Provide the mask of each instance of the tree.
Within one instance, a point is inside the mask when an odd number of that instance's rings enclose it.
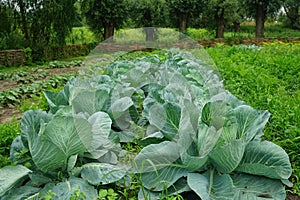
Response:
[[[37,44],[42,44],[46,45],[53,44],[64,45],[66,37],[71,30],[75,18],[75,14],[76,10],[74,6],[75,0],[55,0],[51,1],[43,0],[38,1],[34,0],[12,0],[8,1],[18,13],[18,18],[19,24],[26,40],[28,45],[31,46]]]
[[[171,15],[174,19],[173,24],[175,24],[177,28],[178,27],[181,32],[186,32],[188,25],[190,19],[195,16],[198,16],[201,11],[202,7],[202,1],[200,0],[166,0],[168,6],[170,11],[170,17]]]
[[[97,33],[101,33],[104,39],[108,39],[114,35],[114,29],[116,28],[120,28],[127,17],[128,12],[127,5],[125,0],[83,0],[82,3],[82,11],[86,19],[87,23],[93,31]]]
[[[291,28],[298,29],[300,29],[300,1],[298,0],[284,0],[283,2],[283,6],[285,11],[288,18],[289,26],[290,24]]]
[[[131,0],[129,1],[130,9],[131,10],[135,12],[131,12],[130,18],[133,22],[134,23],[134,27],[144,27],[144,31],[146,35],[146,41],[152,41],[156,39],[157,39],[157,30],[153,27],[164,27],[168,26],[168,12],[165,0],[141,0],[137,1],[135,0]]]
[[[10,6],[10,5],[0,0],[0,50],[13,49],[20,48],[24,48],[24,41],[22,33],[21,33],[17,27],[17,24],[14,16],[18,14],[18,13],[13,10]]]
[[[238,0],[206,0],[205,3],[207,6],[205,11],[204,12],[206,16],[210,16],[211,19],[214,19],[214,24],[216,31],[216,38],[224,38],[224,33],[226,24],[230,22],[232,22],[237,19],[238,6],[239,4]],[[208,23],[212,23],[212,20],[211,21]]]
[[[0,20],[1,18],[0,25],[0,34],[1,38],[9,34],[12,30],[13,25],[12,20],[10,16],[13,14],[12,9],[9,8],[9,6],[4,4],[5,3],[1,1],[0,4]]]
[[[249,16],[250,16],[249,10],[248,10],[247,6],[243,0],[238,0],[238,4],[236,9],[234,13],[232,15],[232,21],[234,28],[234,32],[239,32],[240,30],[240,24]]]
[[[43,59],[44,48],[49,45],[65,45],[65,39],[72,29],[75,17],[75,9],[74,4],[76,0],[50,0],[7,0],[6,3],[8,5],[14,10],[16,14],[14,16],[18,23],[17,24],[18,28],[20,28],[24,36],[25,42],[25,46],[32,48],[33,52],[33,60],[38,60]]]
[[[255,18],[256,25],[255,32],[256,37],[264,37],[264,25],[267,15],[276,12],[281,7],[280,0],[246,0],[246,4],[247,3],[252,14]]]

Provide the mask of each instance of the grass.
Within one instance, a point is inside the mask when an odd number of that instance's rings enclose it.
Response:
[[[13,119],[9,122],[5,122],[7,123],[0,124],[0,139],[1,137],[0,144],[0,168],[6,165],[10,164],[9,155],[10,150],[10,146],[15,137],[19,135],[20,133],[20,124],[17,120]]]
[[[206,49],[214,60],[225,81],[225,88],[242,100],[253,107],[260,110],[269,110],[271,117],[264,130],[265,138],[281,146],[288,154],[293,167],[293,173],[292,180],[295,186],[289,190],[293,193],[300,195],[300,185],[298,180],[300,179],[300,87],[300,44],[273,43],[269,44],[265,44],[261,49],[249,48],[238,46],[220,46],[216,48],[212,48]]]
[[[70,36],[66,40],[67,44],[80,44],[96,42],[100,42],[99,38],[90,30],[86,27],[74,27]],[[292,29],[286,27],[281,23],[273,23],[265,22],[265,37],[300,37],[300,31]],[[227,27],[223,36],[227,39],[238,38],[255,38],[255,23],[251,21],[242,23],[240,28],[240,32],[234,32],[232,27]],[[145,35],[142,29],[125,29],[115,30],[115,39],[119,42],[141,41],[145,41]],[[191,38],[196,40],[203,39],[211,39],[215,38],[215,30],[213,30],[202,28],[188,28],[187,33]],[[159,34],[162,39],[158,42],[165,42],[166,39],[169,42],[178,39],[178,35],[174,28],[160,28]]]
[[[265,37],[278,37],[280,38],[285,37],[283,38],[290,37],[300,37],[300,31],[298,30],[291,29],[286,27],[281,23],[267,23],[266,21],[265,26]],[[245,22],[243,23],[242,23],[240,28],[240,32],[235,32],[231,30],[233,28],[229,27],[225,31],[224,36],[226,39],[239,38],[254,38],[255,36],[255,23],[253,22]],[[196,40],[203,39],[211,39],[215,38],[215,30],[202,29],[188,28],[187,32],[190,37]]]
[[[86,44],[90,43],[99,42],[99,37],[90,30],[89,29],[88,27],[73,27],[72,30],[71,34],[66,38],[66,43],[69,44]]]

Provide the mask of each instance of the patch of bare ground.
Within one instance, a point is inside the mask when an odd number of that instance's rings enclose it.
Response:
[[[17,88],[20,86],[15,82],[7,80],[0,80],[0,92],[3,91],[4,91],[11,88]]]
[[[17,120],[21,119],[22,113],[20,113],[18,109],[12,106],[8,106],[10,107],[0,107],[0,124],[11,121],[13,118]]]
[[[300,200],[300,196],[292,194],[290,194],[288,193],[286,200]]]

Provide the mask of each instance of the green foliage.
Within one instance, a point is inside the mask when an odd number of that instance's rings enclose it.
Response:
[[[298,29],[299,31],[300,27],[300,2],[296,0],[287,0],[283,1],[283,6],[285,10],[288,19],[288,23],[291,28]]]
[[[225,87],[238,97],[243,99],[256,109],[268,109],[271,114],[270,123],[267,123],[264,133],[266,139],[270,140],[284,148],[290,157],[294,172],[293,181],[294,183],[293,192],[299,194],[299,189],[297,189],[297,180],[300,176],[299,171],[299,133],[300,135],[299,118],[299,81],[299,44],[282,43],[274,42],[255,49],[251,48],[246,49],[242,46],[209,48],[208,51],[215,61],[217,66],[224,78],[225,82]]]
[[[97,33],[101,33],[102,34],[104,39],[108,39],[109,37],[114,35],[113,34],[114,28],[120,28],[127,16],[127,12],[128,7],[125,0],[103,0],[99,1],[93,0],[83,0],[81,5],[82,11],[86,19],[87,23],[93,32]]]
[[[47,111],[50,109],[47,101],[44,95],[41,95],[41,93],[35,93],[29,98],[21,100],[21,104],[16,106],[21,113],[23,113],[29,110],[40,110]],[[61,89],[59,86],[58,88],[57,88],[53,90]],[[51,89],[49,88],[48,88],[49,90]]]
[[[249,7],[249,8],[252,12],[251,11],[252,16],[256,16],[255,10],[258,5],[262,6],[264,11],[266,15],[268,14],[272,14],[277,11],[280,7],[281,2],[278,0],[244,0],[244,1]]]
[[[24,2],[18,1],[12,1],[12,5],[14,9],[20,8],[20,11],[17,16],[20,20],[20,26],[25,38],[27,45],[31,46],[33,51],[38,47],[42,48],[43,45],[52,44],[58,44],[60,45],[65,44],[65,37],[69,32],[73,24],[75,17],[75,13],[74,0],[70,0],[61,2],[35,1],[28,1]]]
[[[57,61],[53,61],[49,62],[48,67],[49,68],[67,68],[78,67],[82,65],[82,61],[80,60],[74,60],[70,62]]]
[[[118,199],[118,195],[119,197],[118,193],[114,193],[116,192],[111,188],[110,189],[106,190],[108,189],[100,189],[99,192],[97,199],[100,200],[114,200]]]
[[[10,162],[9,160],[10,150],[9,146],[13,143],[12,142],[16,136],[20,134],[20,125],[18,121],[12,120],[13,121],[2,123],[4,124],[0,124],[0,138],[1,136],[0,145],[0,167],[2,167],[9,164]]]
[[[224,36],[224,29],[226,25],[235,21],[238,21],[240,17],[239,12],[240,7],[244,6],[240,4],[239,5],[240,1],[236,0],[232,1],[233,0],[213,0],[211,1],[205,1],[207,8],[204,12],[204,16],[209,16],[209,23],[210,25],[212,21],[215,25],[216,31],[216,38],[223,38]]]
[[[26,48],[24,52],[25,52],[25,56],[27,64],[31,64],[32,62],[32,52],[31,48],[27,47],[29,48]]]
[[[255,19],[256,24],[256,28],[255,33],[256,37],[264,37],[264,24],[268,15],[272,15],[273,14],[279,10],[281,6],[281,1],[279,0],[262,0],[264,1],[258,0],[244,0],[245,4],[249,9],[251,14]]]
[[[130,10],[135,10],[135,12],[132,12],[130,16],[134,24],[134,27],[165,27],[169,25],[168,22],[168,10],[167,5],[165,0],[143,0],[139,1],[129,0],[128,3],[129,1]]]
[[[22,35],[20,30],[16,28],[15,23],[16,25],[16,22],[12,16],[16,15],[15,14],[13,9],[3,1],[1,1],[0,4],[0,16],[1,20],[0,25],[0,50],[12,49],[17,48],[22,48],[24,44],[23,36]]]
[[[49,79],[43,81],[35,82],[28,84],[28,83],[32,81],[32,79],[23,78],[19,80],[23,81],[21,82],[27,83],[27,85],[22,85],[18,88],[12,89],[8,89],[10,90],[0,92],[0,105],[3,106],[13,105],[17,105],[21,103],[21,99],[26,98],[32,97],[36,94],[40,93],[44,90],[48,88],[56,88],[66,83],[68,80],[72,75],[57,75],[59,76],[54,76]]]
[[[68,37],[66,39],[66,43],[69,44],[85,44],[94,43],[99,41],[99,39],[92,31],[87,28],[89,27],[74,27],[73,26],[72,31]]]
[[[166,0],[169,10],[172,22],[180,31],[186,32],[186,29],[188,26],[189,21],[194,17],[198,17],[200,12],[203,11],[204,3],[203,1],[195,0]]]
[[[75,0],[57,1],[33,1],[35,0],[23,1],[12,0],[10,1],[1,1],[1,7],[0,11],[1,19],[0,42],[0,49],[20,49],[30,47],[32,53],[30,57],[27,50],[26,55],[30,64],[32,59],[32,61],[39,61],[44,59],[44,51],[47,45],[66,45],[65,39],[72,29],[75,18],[75,14],[76,10],[74,6]]]

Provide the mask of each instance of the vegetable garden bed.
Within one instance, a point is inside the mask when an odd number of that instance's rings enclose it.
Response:
[[[118,64],[112,65],[106,73],[110,78],[102,76],[103,78],[87,80],[87,82],[72,81],[61,91],[57,93],[46,93],[50,108],[51,117],[44,112],[36,111],[28,111],[23,117],[22,124],[31,127],[35,122],[35,120],[42,119],[50,124],[59,128],[61,121],[75,117],[68,114],[68,104],[69,100],[64,99],[70,87],[73,86],[71,105],[77,105],[74,111],[78,114],[80,120],[82,116],[79,113],[85,113],[89,123],[95,123],[99,127],[111,129],[112,133],[106,133],[111,137],[107,138],[102,135],[108,142],[108,157],[99,159],[103,163],[107,163],[114,164],[115,160],[114,155],[120,155],[120,150],[127,150],[131,156],[136,156],[135,160],[137,169],[141,173],[137,176],[131,176],[131,185],[123,186],[119,183],[115,184],[113,180],[120,178],[124,184],[128,177],[126,174],[121,173],[124,169],[119,165],[115,168],[108,164],[90,164],[86,157],[76,150],[75,146],[70,146],[74,151],[75,157],[66,155],[63,162],[59,162],[54,165],[48,160],[39,160],[37,151],[31,146],[28,150],[37,157],[30,158],[29,152],[22,152],[23,158],[29,158],[29,163],[23,163],[39,177],[27,177],[29,171],[22,167],[13,169],[21,172],[19,177],[26,177],[26,181],[40,181],[45,178],[50,178],[53,184],[45,187],[45,183],[37,182],[43,189],[22,187],[22,191],[32,192],[39,191],[45,197],[57,198],[57,195],[64,195],[58,192],[63,188],[65,183],[71,184],[73,186],[71,191],[67,195],[80,199],[84,196],[91,195],[95,195],[90,185],[96,185],[98,199],[110,197],[111,196],[122,199],[136,199],[137,193],[141,187],[145,190],[140,192],[140,195],[148,194],[151,190],[153,195],[158,195],[162,191],[164,195],[168,194],[172,194],[172,190],[167,183],[172,182],[177,191],[183,192],[187,190],[186,184],[199,196],[207,194],[211,195],[210,191],[206,191],[205,186],[202,189],[198,187],[194,188],[195,185],[199,185],[198,180],[203,179],[202,184],[215,178],[219,182],[226,182],[232,179],[235,186],[238,180],[240,184],[255,180],[259,177],[247,179],[251,176],[240,177],[240,172],[245,172],[249,173],[249,169],[237,168],[232,169],[231,163],[227,166],[217,162],[218,158],[214,159],[218,152],[212,152],[209,157],[216,162],[208,162],[207,167],[200,166],[201,161],[199,154],[202,146],[201,139],[197,134],[198,141],[191,150],[179,156],[179,163],[174,164],[172,159],[175,152],[180,149],[178,146],[178,140],[182,142],[190,142],[182,139],[176,135],[177,130],[182,133],[191,132],[196,125],[197,130],[210,128],[205,132],[213,135],[217,133],[210,129],[212,126],[216,128],[225,125],[217,123],[215,114],[223,114],[211,112],[214,106],[220,108],[218,103],[209,106],[205,100],[203,101],[205,106],[202,108],[201,127],[190,122],[191,126],[182,126],[183,122],[188,125],[192,116],[198,115],[189,110],[190,115],[181,110],[178,118],[171,117],[178,115],[178,111],[182,109],[180,102],[175,99],[173,94],[177,94],[185,84],[185,81],[181,84],[175,83],[177,89],[175,92],[170,85],[169,90],[162,90],[161,93],[159,87],[154,85],[152,89],[158,93],[142,88],[131,93],[129,89],[123,91],[124,87],[120,87],[117,93],[118,99],[110,100],[111,104],[106,104],[108,101],[101,101],[101,105],[94,106],[95,101],[83,102],[86,97],[90,95],[91,99],[97,99],[101,94],[101,99],[110,98],[106,94],[107,90],[105,84],[111,85],[118,84],[118,78],[121,78],[121,83],[132,80],[121,76],[129,70],[132,63],[121,62]],[[291,160],[293,168],[293,175],[290,179],[294,184],[294,188],[287,188],[292,193],[299,194],[299,184],[297,181],[299,178],[299,150],[297,141],[299,137],[298,112],[297,106],[299,106],[299,89],[297,85],[299,82],[299,77],[296,72],[300,70],[297,60],[297,52],[299,52],[299,47],[295,45],[283,44],[272,44],[268,47],[246,46],[238,46],[230,47],[224,46],[208,49],[208,51],[214,59],[219,69],[225,80],[225,87],[235,95],[257,109],[262,110],[268,109],[271,113],[270,123],[267,123],[264,138],[282,146],[287,152]],[[262,123],[256,131],[257,137],[262,133],[262,128],[266,122],[267,112],[261,111],[257,111],[252,108],[245,105],[245,103],[233,98],[228,102],[232,101],[233,110],[240,109],[238,113],[243,113],[242,109],[256,116],[257,124]],[[277,189],[272,192],[261,191],[256,189],[260,197],[270,197],[270,195],[279,195],[277,196],[272,196],[276,199],[281,199],[284,192],[277,182],[267,183],[268,179],[261,178],[265,181],[264,185],[270,185],[275,184]],[[174,65],[180,61],[181,57],[162,57],[163,53],[159,53],[161,61],[152,58],[136,61],[134,65],[138,65],[139,61],[148,64],[159,62],[164,63],[166,58],[173,62]],[[164,174],[160,171],[165,167],[170,168],[174,176],[163,177],[168,182],[150,181],[158,179],[153,172]],[[272,178],[283,177],[288,178],[288,176],[283,174],[285,170],[289,171],[288,167],[283,170],[266,175],[264,170],[260,171],[258,175],[265,175]],[[100,169],[110,171],[110,177],[105,177],[89,176],[89,174],[93,174]],[[22,130],[20,135],[29,134],[33,134],[26,140],[22,139],[23,142],[33,143],[36,141],[30,141],[36,133],[29,130]],[[230,141],[230,137],[221,137],[218,145],[223,154],[226,149],[222,148],[223,145]],[[278,52],[284,53],[289,56],[286,60],[280,57],[265,57],[274,53],[274,49]],[[246,127],[245,135],[246,141],[253,142],[253,138],[247,129],[252,130],[250,125]],[[202,80],[198,77],[190,76],[194,73],[185,74],[184,70],[181,72],[186,75],[197,84]],[[277,146],[267,142],[261,142],[260,145],[276,149],[282,152]],[[123,116],[129,114],[132,121],[117,121]],[[210,183],[209,186],[214,191],[222,191],[215,184]],[[228,187],[221,195],[233,195]],[[47,125],[44,135],[50,134],[51,127]],[[142,161],[145,157],[151,160],[150,166]],[[169,149],[169,151],[160,151],[169,155],[162,155],[156,149]],[[130,157],[122,157],[121,161],[126,163]],[[83,144],[83,148],[87,146],[91,147],[88,140]],[[124,58],[130,60],[137,55],[134,54]],[[98,83],[102,87],[98,88],[93,88],[94,83]],[[88,182],[89,186],[84,183],[77,178],[82,178]],[[48,146],[44,143],[40,143],[40,148],[45,148]],[[153,166],[158,166],[163,163],[162,168],[159,167],[153,171]],[[234,191],[239,194],[239,188],[234,186]],[[293,199],[299,198],[290,194],[288,198]],[[173,199],[180,198],[175,191]],[[151,135],[144,136],[146,129],[151,129],[147,134]],[[272,162],[269,158],[275,157],[273,156],[267,156],[267,162]],[[17,160],[21,158],[16,158],[16,161],[21,163],[25,160]],[[190,158],[197,162],[187,162]],[[184,170],[175,167],[182,165]],[[92,155],[96,156],[99,152],[95,151]],[[161,130],[160,134],[154,131],[158,129]],[[241,139],[245,136],[240,135],[237,139]],[[113,188],[113,191],[108,192],[108,188]],[[290,113],[291,115],[285,117],[285,113]],[[171,123],[162,124],[163,121],[167,121]],[[114,145],[120,143],[116,150]],[[188,105],[192,106],[192,104],[184,104],[188,109]],[[89,125],[82,121],[88,129]],[[273,64],[276,65],[280,60],[280,63],[274,68]],[[36,168],[41,173],[36,174]],[[169,158],[169,160],[159,159],[160,158]],[[144,143],[137,142],[144,139]],[[228,152],[229,159],[232,152]],[[199,166],[192,164],[198,162]],[[159,118],[167,120],[155,120]],[[259,142],[258,137],[254,141]],[[33,117],[31,122],[28,118]],[[89,153],[94,152],[91,148]],[[11,169],[6,168],[8,173]],[[241,162],[247,163],[245,159]],[[159,111],[164,110],[165,114]],[[144,126],[150,124],[151,127]],[[130,127],[128,131],[125,127]],[[193,152],[196,148],[198,152]],[[190,58],[182,57],[187,60]],[[138,70],[134,72],[139,74]],[[103,129],[102,134],[106,132]],[[240,171],[237,174],[235,170]],[[137,82],[140,80],[133,79]],[[268,153],[272,154],[273,150]],[[217,147],[214,151],[218,151]],[[54,160],[49,153],[50,157]]]

